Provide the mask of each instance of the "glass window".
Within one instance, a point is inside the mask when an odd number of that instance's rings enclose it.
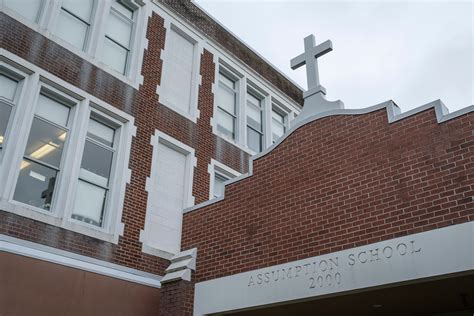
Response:
[[[226,76],[222,72],[219,76],[218,89],[216,98],[217,106],[217,129],[219,132],[232,139],[235,139],[236,127],[236,101],[237,99],[236,82]]]
[[[115,130],[109,126],[92,118],[89,121],[87,137],[82,158],[81,166],[72,218],[100,227],[103,226],[104,215],[107,195],[109,188],[114,152],[113,144],[114,140]]]
[[[261,103],[262,101],[250,93],[247,93],[247,146],[251,149],[256,152],[261,152],[263,145],[263,135],[262,112],[262,107]]]
[[[2,152],[4,143],[6,142],[6,133],[10,117],[13,109],[14,103],[13,103],[18,85],[17,81],[8,77],[3,74],[0,74],[0,155]]]
[[[213,194],[215,198],[223,196],[224,192],[224,182],[230,179],[218,173],[215,173],[214,178],[214,183]]]
[[[282,114],[281,112],[277,111],[274,109],[272,109],[272,140],[274,144],[286,131],[286,115]]]
[[[39,19],[43,5],[43,0],[3,0],[5,6],[12,10],[16,12],[25,18],[33,22],[38,23]]]
[[[132,35],[134,27],[134,19],[135,13],[132,9],[120,2],[116,1],[112,6],[108,17],[102,54],[102,61],[109,66],[120,73],[125,74],[127,70],[127,66],[131,48]]]
[[[56,100],[47,95],[41,94],[38,99],[36,111],[31,128],[25,151],[24,157],[21,163],[19,176],[14,195],[14,200],[47,210],[51,209],[55,187],[56,178],[60,170],[61,160],[64,146],[68,133],[67,127],[70,109],[69,107]]]
[[[63,0],[57,23],[56,31],[56,35],[69,42],[79,49],[84,50],[86,46],[87,38],[91,22],[92,14],[94,7],[94,0]]]
[[[2,74],[0,74],[0,97],[1,97],[7,100],[13,101],[16,91],[18,84],[19,83],[15,80]]]

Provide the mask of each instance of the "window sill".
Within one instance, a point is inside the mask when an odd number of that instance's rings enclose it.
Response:
[[[160,98],[159,103],[160,104],[168,108],[178,114],[191,121],[196,124],[199,117],[199,110],[196,110],[190,113],[189,112],[185,112],[178,108],[172,105],[166,100],[161,100]],[[157,93],[159,95],[158,90]]]
[[[225,136],[225,135],[218,132],[213,128],[213,134],[238,148],[251,156],[257,154],[247,147],[243,145],[238,143],[234,140]]]
[[[69,220],[65,221],[61,218],[56,216],[54,213],[46,214],[45,211],[27,205],[19,202],[12,201],[8,202],[3,199],[0,203],[0,210],[1,210],[44,223],[61,228],[104,241],[116,244],[118,244],[119,231],[115,234],[104,231],[106,230],[95,229],[89,226],[83,225],[73,220]]]

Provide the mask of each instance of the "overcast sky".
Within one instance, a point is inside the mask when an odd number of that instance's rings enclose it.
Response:
[[[303,37],[314,33],[317,45],[328,39],[332,40],[334,50],[318,59],[321,83],[327,90],[327,100],[341,99],[347,108],[358,108],[371,106],[392,98],[405,111],[440,98],[451,111],[474,104],[474,1],[338,1],[289,1],[197,0],[196,2],[231,31],[301,86],[306,88],[306,76],[304,67],[291,71],[289,60],[303,52]]]

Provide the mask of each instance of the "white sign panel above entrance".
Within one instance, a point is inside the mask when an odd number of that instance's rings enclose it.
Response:
[[[474,222],[448,227],[380,242],[355,248],[260,269],[199,283],[195,286],[195,316],[267,305],[362,289],[460,272],[474,271]]]

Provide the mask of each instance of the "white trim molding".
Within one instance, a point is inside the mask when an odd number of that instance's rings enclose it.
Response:
[[[166,99],[166,93],[163,89],[163,86],[158,85],[156,88],[156,92],[159,96],[159,102],[165,106],[171,109],[186,118],[195,123],[200,116],[200,113],[198,107],[198,101],[199,87],[202,81],[202,77],[200,73],[201,56],[203,52],[203,38],[196,33],[190,28],[181,23],[170,15],[159,12],[163,15],[164,21],[164,26],[166,30],[165,43],[160,55],[163,62],[161,77],[161,82],[163,82],[163,70],[166,63],[168,63],[175,52],[169,51],[169,46],[171,30],[175,32],[191,43],[193,46],[193,55],[191,81],[191,87],[189,99],[189,111],[185,112],[175,105],[173,105],[171,101]]]
[[[4,251],[10,253],[31,258],[45,261],[81,270],[95,273],[106,276],[131,282],[157,288],[161,287],[161,276],[152,274],[138,270],[125,267],[119,265],[96,259],[35,243],[12,237],[0,234],[0,252]]]
[[[420,282],[453,274],[474,274],[474,221],[443,228],[383,241],[350,249],[245,272],[198,283],[195,286],[194,315],[205,315],[274,305],[297,300],[312,299],[326,296],[365,290],[376,287],[384,287],[398,285],[407,282]]]
[[[194,169],[197,165],[197,159],[195,155],[195,150],[191,147],[160,131],[155,130],[155,134],[151,138],[150,142],[153,147],[152,168],[150,175],[146,180],[146,190],[148,193],[147,209],[144,228],[140,232],[140,241],[142,244],[142,250],[143,252],[170,260],[175,254],[155,247],[150,245],[148,238],[149,230],[148,226],[151,221],[152,211],[154,210],[153,197],[154,192],[157,190],[154,179],[157,175],[158,151],[159,144],[164,145],[174,150],[183,154],[186,158],[184,174],[184,193],[183,202],[184,208],[194,205],[195,201],[192,190],[193,186],[193,179]],[[179,236],[174,236],[179,239],[179,244],[181,243],[182,215],[180,221]]]

